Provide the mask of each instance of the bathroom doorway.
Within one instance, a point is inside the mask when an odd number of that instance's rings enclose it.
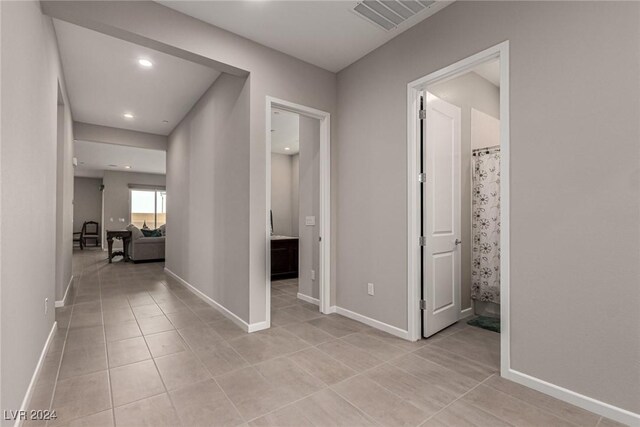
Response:
[[[329,280],[330,271],[329,260],[330,236],[329,197],[329,114],[324,112],[273,98],[267,98],[267,245],[266,250],[267,278],[267,317],[269,325],[280,325],[305,314],[300,308],[325,313],[330,313]]]
[[[487,357],[482,363],[508,370],[509,349],[508,345],[509,207],[508,56],[508,42],[504,42],[409,84],[408,146],[409,226],[409,337],[414,340],[430,337],[445,329],[466,327],[467,323],[494,332],[478,334],[488,340],[477,340],[478,352]]]

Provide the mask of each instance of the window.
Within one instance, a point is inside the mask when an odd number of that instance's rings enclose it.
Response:
[[[143,228],[144,225],[151,229],[155,229],[166,223],[166,190],[157,190],[131,189],[131,223],[135,225],[139,228]]]

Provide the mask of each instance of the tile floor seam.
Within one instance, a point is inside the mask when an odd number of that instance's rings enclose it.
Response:
[[[432,419],[452,405],[474,390],[479,387],[490,378],[496,374],[492,374],[491,376],[480,382],[470,389],[439,410],[431,416],[423,421],[422,424]],[[513,425],[500,417],[497,416],[495,417],[503,421],[509,425]],[[489,412],[481,408],[478,408],[485,412]],[[477,408],[474,404],[473,406]],[[496,415],[489,413],[492,415]]]
[[[337,391],[332,387],[343,382],[347,380],[344,380],[329,387],[329,389],[337,395],[344,400],[362,414],[373,423],[376,425],[383,426],[383,425],[371,416],[361,409],[355,404],[345,396],[344,396]],[[360,373],[350,378],[351,379],[355,378],[359,375],[363,375]]]
[[[107,385],[109,389],[109,393],[111,410],[111,415],[114,427],[116,426],[115,411],[115,402],[113,396],[113,392],[110,366],[109,359],[108,344],[106,334],[106,328],[104,322],[104,312],[102,298],[102,275],[98,271],[98,284],[99,294],[100,308],[102,320],[102,328],[104,339],[104,343],[106,356],[107,372]],[[127,303],[129,306],[129,302],[127,298]]]
[[[378,365],[377,367],[371,368],[361,373],[365,378],[373,382],[393,395],[399,398],[404,401],[408,400],[395,392],[384,385],[373,379],[367,376],[363,374],[365,374],[374,369],[378,368],[382,365]],[[422,383],[429,384],[421,379],[414,376],[412,376]],[[350,380],[361,374],[357,374],[353,376],[344,380],[346,381]],[[383,365],[387,365],[392,368],[395,368],[386,361]],[[411,374],[406,373],[410,376]]]
[[[55,397],[55,393],[57,390],[59,376],[62,365],[63,360],[65,356],[66,350],[67,341],[72,320],[73,320],[73,314],[76,308],[75,301],[77,295],[75,292],[75,284],[71,284],[74,288],[73,302],[71,304],[71,312],[69,317],[69,321],[66,330],[65,337],[62,350],[55,382],[54,385],[54,389],[51,398],[51,402],[50,409],[52,409],[53,404]],[[83,417],[78,417],[68,421],[73,421]],[[47,427],[50,422],[49,419],[46,423]]]
[[[503,391],[491,386],[490,384],[484,384],[485,387],[488,387],[500,393],[505,394],[510,397],[516,400],[521,402],[529,407],[539,410],[549,415],[553,416],[570,424],[576,427],[584,427],[569,420],[548,410],[528,402],[512,394]],[[480,408],[476,404],[470,403],[474,406]],[[597,422],[596,424],[591,427],[597,427]],[[484,411],[489,412],[488,409]]]
[[[319,378],[316,377],[312,372],[308,370],[298,362],[292,359],[290,359],[294,364],[306,372],[310,375],[318,379],[324,383],[330,388],[331,384],[328,384]],[[358,375],[358,372],[349,367],[342,362],[332,357],[333,361],[334,361],[338,363],[344,367],[354,372],[354,374],[344,379],[345,380],[352,378]],[[331,356],[330,356],[318,349],[317,350],[319,351],[331,358]],[[300,352],[304,351],[309,350],[309,348],[298,351]],[[286,357],[289,357],[293,355],[299,353],[297,352]],[[311,347],[314,348],[316,347]]]
[[[231,399],[228,395],[227,393],[217,380],[217,379],[212,377],[212,379],[218,387],[222,392],[227,400],[233,407],[236,411],[240,418],[246,422],[244,423],[249,423],[236,405]]]
[[[496,367],[491,366],[479,361],[471,359],[465,355],[460,354],[456,352],[442,348],[436,345],[436,343],[429,343],[424,346],[420,348],[410,352],[411,353],[426,360],[430,360],[416,353],[427,346],[433,349],[441,352],[448,353],[461,358],[472,363],[481,365],[481,367],[484,367],[494,371],[496,371]],[[450,334],[447,338],[451,337]],[[438,363],[434,361],[433,363]]]
[[[156,361],[152,354],[147,342],[145,335],[140,326],[139,321],[136,317],[135,320],[142,334],[143,340],[148,351],[155,368],[157,374],[162,384],[164,389],[164,394],[166,394],[171,404],[173,410],[181,425],[182,425],[178,412],[172,399],[167,386],[166,387],[165,381],[161,374]],[[138,400],[139,401],[151,398],[155,396],[162,395],[163,393],[159,393],[153,396],[147,396],[143,398]],[[134,403],[135,402],[129,402],[118,407],[120,407]],[[115,421],[115,406],[113,411],[114,417]],[[118,426],[117,425],[114,420],[114,426]]]
[[[312,393],[302,397],[293,401],[280,406],[266,413],[250,419],[248,420],[245,419],[246,423],[248,424],[256,420],[274,413],[282,409],[295,404],[319,392],[328,388],[329,387],[324,387]]]
[[[360,374],[363,373],[380,366],[388,362],[384,361],[380,361],[382,362],[368,368],[364,368],[361,372],[356,371],[356,374]],[[319,348],[317,349],[333,359],[346,365],[346,364],[330,354]],[[358,350],[363,351],[365,351],[345,341],[344,343]],[[334,342],[340,340],[342,338],[338,338],[333,341],[326,342],[329,343]],[[350,367],[349,365],[346,366],[355,371],[355,369]],[[322,343],[317,346],[324,344],[326,344],[327,343]],[[373,357],[379,360],[381,360],[374,356]]]
[[[183,339],[184,343],[193,354],[196,359],[202,364],[205,370],[209,375],[210,379],[214,381],[214,382],[224,395],[226,399],[232,406],[240,417],[242,419],[246,422],[245,418],[242,414],[239,409],[231,399],[215,377],[209,370],[206,366],[202,361],[200,357],[193,349],[190,344]],[[229,346],[233,351],[247,363],[249,363],[239,353],[235,351],[232,346],[225,341],[225,344]],[[237,371],[245,367],[240,367],[220,375],[225,375],[229,373]],[[167,392],[171,401],[171,394]],[[178,416],[179,420],[181,418]]]

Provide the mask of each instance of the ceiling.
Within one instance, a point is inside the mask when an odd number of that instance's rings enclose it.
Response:
[[[290,55],[333,72],[339,71],[409,28],[447,6],[452,1],[443,1],[435,2],[389,31],[384,30],[352,11],[361,2],[324,0],[306,1],[187,1],[164,0],[158,2],[168,7]]]
[[[74,142],[74,154],[78,161],[78,165],[75,168],[74,175],[82,177],[102,177],[105,170],[121,171],[126,172],[138,172],[160,174],[166,174],[166,151],[155,150],[111,144],[92,142],[78,140]],[[130,166],[129,170],[124,166]]]
[[[273,108],[272,112],[271,135],[271,148],[272,153],[291,155],[299,153],[299,114]]]
[[[169,134],[220,74],[216,70],[65,22],[54,19],[54,23],[73,116],[75,121],[165,135]],[[138,59],[148,59],[154,64],[150,69],[138,65]],[[124,113],[130,113],[135,117],[128,119],[124,117]]]
[[[499,88],[500,86],[500,65],[499,60],[495,60],[488,62],[484,63],[474,68],[473,71],[493,84]]]

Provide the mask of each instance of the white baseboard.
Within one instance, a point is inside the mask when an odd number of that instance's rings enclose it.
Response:
[[[335,306],[330,306],[328,311],[325,313],[323,314],[332,314],[337,312],[337,307]]]
[[[170,270],[165,267],[164,272],[176,280],[197,296],[217,310],[234,323],[246,332],[253,332],[268,328],[268,325],[265,326],[266,322],[261,322],[253,324],[248,323],[222,305],[203,293],[192,285]]]
[[[365,324],[372,327],[388,333],[397,337],[405,339],[408,339],[409,336],[407,331],[365,316],[337,306],[336,305],[335,310],[336,313]]]
[[[269,329],[271,324],[266,321],[262,321],[264,322],[258,322],[249,324],[248,327],[247,332],[251,333],[267,329]]]
[[[299,293],[297,293],[297,298],[306,302],[319,306],[319,299],[315,298]]]
[[[558,399],[574,405],[605,417],[630,426],[640,426],[640,415],[589,397],[559,386],[531,376],[512,369],[509,369],[505,378]]]
[[[468,307],[470,308],[462,309],[460,312],[459,319],[463,319],[473,314],[473,307]]]
[[[63,300],[55,301],[55,306],[56,308],[63,307],[66,305],[68,295],[74,280],[74,276],[72,275],[70,279],[62,299]]]
[[[42,351],[28,387],[22,402],[20,410],[23,411],[27,411],[30,405],[34,390],[44,362],[46,356],[52,340],[55,333],[57,329],[57,323],[55,320],[51,329]],[[14,424],[14,427],[21,427],[23,420],[17,419]]]

